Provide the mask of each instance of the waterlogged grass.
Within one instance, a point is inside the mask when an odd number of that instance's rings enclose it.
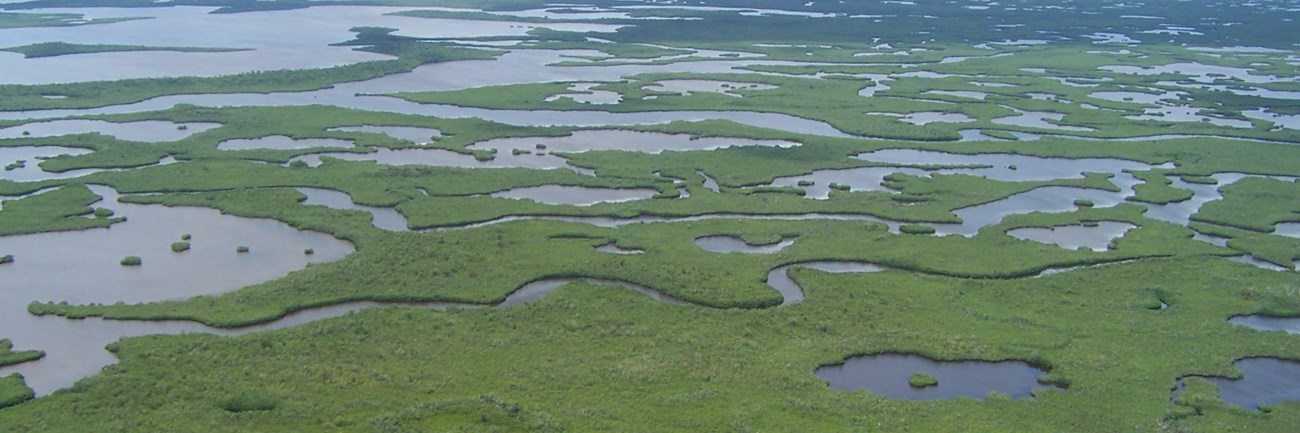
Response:
[[[546,431],[646,431],[779,430],[795,426],[825,431],[887,430],[1000,432],[1005,431],[1156,430],[1162,425],[1195,431],[1221,431],[1230,427],[1262,432],[1288,432],[1297,420],[1297,403],[1283,403],[1266,415],[1245,412],[1206,398],[1170,404],[1169,391],[1178,378],[1193,374],[1227,374],[1238,357],[1261,355],[1300,358],[1300,340],[1229,325],[1226,316],[1260,308],[1261,302],[1222,288],[1249,285],[1276,286],[1296,283],[1297,277],[1264,271],[1218,259],[1146,260],[1026,280],[964,280],[893,271],[855,275],[796,270],[792,276],[808,290],[806,302],[786,309],[720,310],[662,304],[614,286],[570,285],[533,304],[509,309],[439,312],[402,308],[366,311],[343,318],[270,333],[227,339],[198,335],[135,338],[115,346],[122,362],[68,391],[9,409],[0,426],[13,432],[39,425],[50,431],[73,429],[92,421],[104,431],[130,431],[131,419],[155,419],[171,431],[345,431],[376,424],[404,428],[550,428]],[[948,399],[922,404],[830,389],[812,371],[857,353],[913,352],[936,359],[1025,360],[1051,367],[1050,380],[1069,384],[1069,391],[1041,393],[1031,401]],[[1158,314],[1134,306],[1155,288],[1178,295],[1181,307]],[[272,408],[232,418],[222,404],[243,395],[277,403]]]
[[[116,52],[165,51],[172,52],[203,53],[212,53],[242,51],[247,49],[195,47],[181,47],[122,45],[74,44],[60,42],[43,43],[5,48],[0,50],[22,54],[27,58],[38,58],[80,54]]]
[[[1225,199],[1205,204],[1192,218],[1195,220],[1265,233],[1273,231],[1277,223],[1300,221],[1300,185],[1292,181],[1263,178],[1247,178],[1221,188]]]
[[[1172,181],[1159,171],[1149,171],[1132,173],[1144,182],[1134,186],[1135,195],[1130,200],[1147,203],[1162,204],[1184,201],[1192,198],[1194,193],[1189,190],[1172,187]]]
[[[62,27],[112,23],[135,20],[145,18],[112,18],[84,19],[83,15],[78,14],[20,13],[0,12],[0,29],[36,27]]]
[[[90,206],[102,199],[83,185],[73,185],[16,200],[7,200],[3,209],[0,209],[0,236],[55,231],[70,231],[106,227],[126,219],[119,217],[86,218],[96,212]]]
[[[0,367],[24,363],[40,359],[44,356],[44,352],[35,350],[12,352],[12,343],[7,339],[0,339]]]

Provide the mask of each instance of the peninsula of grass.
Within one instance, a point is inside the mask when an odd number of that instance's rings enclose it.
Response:
[[[178,47],[126,45],[73,44],[61,42],[48,42],[44,43],[5,48],[0,48],[0,51],[5,51],[23,54],[25,58],[41,58],[80,54],[119,52],[161,51],[192,53],[212,53],[245,51],[249,49],[227,48],[190,47]]]
[[[89,206],[102,199],[84,186],[74,185],[48,192],[15,200],[6,201],[4,208],[0,210],[0,236],[56,231],[71,231],[105,227],[126,220],[123,218],[102,217],[98,218],[85,218],[97,212]]]
[[[34,392],[26,384],[22,375],[16,373],[4,377],[0,377],[0,409],[4,409],[34,399]]]
[[[44,357],[45,353],[42,351],[33,350],[16,352],[12,351],[12,342],[7,339],[0,339],[0,367],[14,365],[28,362],[38,360]]]

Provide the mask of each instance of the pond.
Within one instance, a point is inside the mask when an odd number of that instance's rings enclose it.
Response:
[[[1224,402],[1248,409],[1257,409],[1261,406],[1274,404],[1286,401],[1300,401],[1300,362],[1270,357],[1244,358],[1234,362],[1234,366],[1243,373],[1243,377],[1239,379],[1232,379],[1221,377],[1204,377],[1218,388],[1218,395]],[[1176,400],[1184,385],[1181,379],[1173,392],[1173,398]]]
[[[657,190],[649,188],[597,188],[578,186],[552,185],[543,185],[532,187],[516,188],[490,194],[492,197],[523,200],[530,200],[542,204],[557,205],[589,206],[601,203],[612,203],[643,200],[651,199],[658,194]]]
[[[1251,315],[1235,316],[1229,319],[1229,323],[1261,331],[1273,331],[1280,330],[1292,334],[1300,334],[1300,317],[1282,317],[1262,315]]]
[[[296,139],[281,135],[269,136],[251,139],[236,139],[223,141],[216,146],[220,150],[243,150],[262,149],[289,150],[320,147],[335,148],[342,147],[349,148],[354,146],[354,142],[347,140],[324,138],[316,138]]]
[[[1031,398],[1036,389],[1055,386],[1041,383],[1039,379],[1048,372],[1023,361],[938,361],[918,355],[887,353],[883,354],[856,356],[849,358],[842,363],[820,367],[815,372],[818,377],[828,382],[831,388],[842,391],[865,390],[891,399],[910,400],[930,400],[960,398],[972,398],[982,400],[991,393],[1004,394],[1014,399]],[[927,374],[937,380],[937,385],[914,388],[908,381],[915,373]]]
[[[1137,227],[1130,223],[1111,221],[1103,221],[1093,224],[1054,226],[1049,228],[1035,227],[1009,230],[1007,234],[1018,239],[1058,245],[1063,248],[1074,250],[1084,248],[1094,251],[1106,251],[1114,240],[1120,238],[1127,232]]]
[[[786,237],[777,242],[769,244],[749,244],[739,237],[719,235],[713,236],[706,236],[695,239],[695,243],[701,248],[707,251],[717,253],[773,254],[782,250],[794,244],[795,238]]]
[[[364,125],[362,126],[353,126],[333,128],[326,130],[328,131],[355,132],[383,134],[396,139],[405,141],[419,145],[426,144],[442,136],[441,130],[433,128],[427,128],[403,126],[384,126]]]

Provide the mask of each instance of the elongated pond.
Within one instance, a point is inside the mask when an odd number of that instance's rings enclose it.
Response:
[[[1038,379],[1048,372],[1021,361],[988,362],[984,361],[937,361],[922,356],[909,354],[878,354],[851,357],[840,364],[824,366],[816,369],[816,376],[828,382],[831,388],[842,391],[864,390],[893,399],[910,400],[931,400],[957,398],[983,399],[991,393],[1005,394],[1014,399],[1032,397],[1035,389],[1051,386],[1043,384]],[[937,384],[932,386],[916,387],[909,384],[910,377],[918,372],[937,378]]]

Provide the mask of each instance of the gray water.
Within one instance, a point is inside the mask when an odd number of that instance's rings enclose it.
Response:
[[[214,123],[178,123],[163,121],[142,121],[118,123],[96,120],[54,120],[28,123],[0,129],[0,139],[31,137],[51,137],[77,134],[96,133],[112,136],[120,140],[153,143],[177,141],[222,125]]]
[[[749,244],[740,238],[731,236],[715,235],[717,236],[706,236],[695,239],[695,243],[701,248],[707,251],[717,253],[771,254],[778,252],[794,244],[795,239],[787,237],[775,243],[757,245]]]
[[[1225,402],[1249,409],[1256,409],[1261,406],[1279,403],[1286,401],[1300,401],[1300,362],[1270,357],[1259,357],[1242,359],[1234,362],[1234,366],[1244,374],[1241,379],[1231,379],[1220,377],[1205,377],[1206,380],[1218,387],[1218,396]],[[1184,387],[1181,379],[1172,394],[1175,400]]]
[[[530,200],[541,204],[558,205],[589,206],[602,203],[611,203],[644,200],[652,198],[658,194],[658,190],[647,188],[597,188],[578,186],[550,185],[516,188],[491,194],[492,197],[524,200]]]
[[[426,144],[442,136],[441,131],[434,128],[426,128],[402,126],[384,126],[364,125],[362,126],[355,126],[341,127],[328,129],[328,131],[357,132],[383,134],[393,138],[413,143],[419,145]]]
[[[1235,316],[1229,319],[1230,323],[1261,331],[1275,331],[1280,330],[1292,334],[1300,334],[1300,317],[1281,317],[1261,315],[1247,315],[1243,316]]]
[[[394,208],[379,207],[359,205],[353,202],[351,198],[347,193],[326,189],[301,187],[296,190],[306,195],[306,199],[300,203],[304,205],[319,205],[342,210],[358,210],[372,214],[372,224],[379,229],[398,232],[409,231],[407,219]]]
[[[1112,221],[1103,221],[1093,225],[1069,225],[1046,228],[1035,227],[1009,230],[1007,234],[1018,239],[1027,240],[1058,245],[1063,248],[1074,250],[1084,248],[1094,251],[1107,251],[1111,243],[1138,226],[1128,223]]]
[[[354,142],[347,140],[324,138],[318,138],[296,139],[281,135],[274,135],[251,139],[234,139],[221,142],[216,147],[220,150],[243,150],[262,149],[289,150],[319,147],[332,148],[349,148],[354,146]]]

